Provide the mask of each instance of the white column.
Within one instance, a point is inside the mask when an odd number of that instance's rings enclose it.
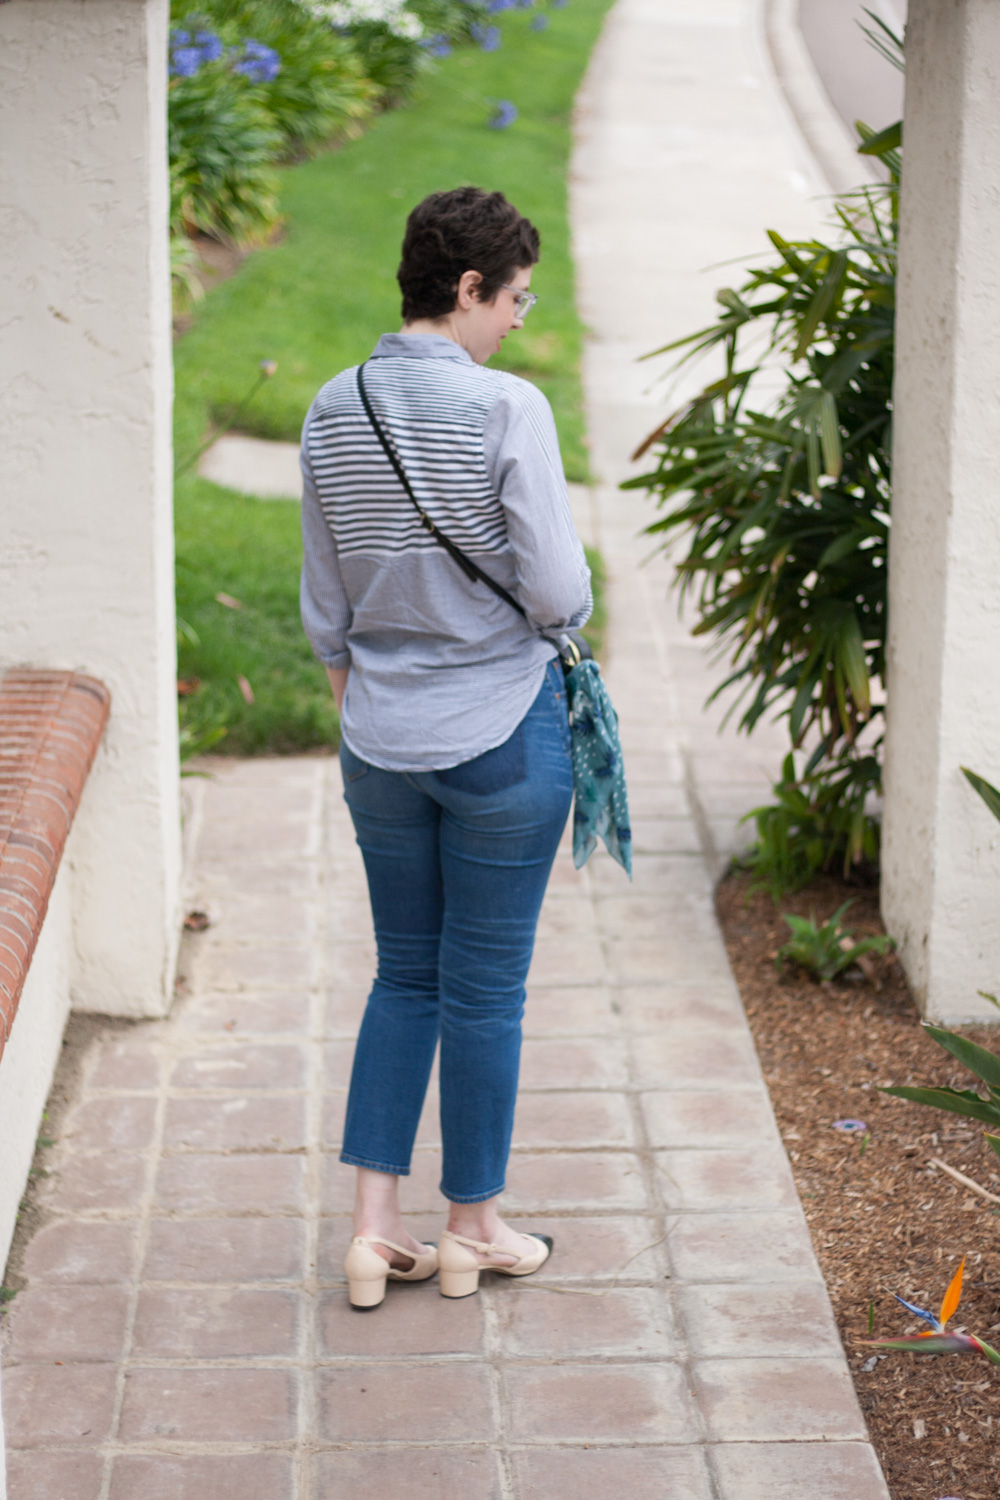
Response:
[[[112,691],[111,721],[78,818],[73,851],[77,958],[72,991],[77,1007],[127,1015],[161,1014],[168,1002],[177,941],[180,861],[171,500],[171,342],[167,229],[166,112],[167,0],[13,0],[0,6],[0,314],[4,348],[0,386],[0,663],[79,669],[100,677]]]
[[[887,925],[899,942],[907,976],[927,1016],[946,1020],[998,1017],[976,991],[1000,989],[1000,828],[959,772],[963,764],[1000,784],[1000,122],[1000,7],[995,0],[911,0],[908,25],[897,357],[893,514],[889,577],[889,645],[883,905]]]

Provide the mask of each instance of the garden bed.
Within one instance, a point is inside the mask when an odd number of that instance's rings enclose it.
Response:
[[[717,896],[720,920],[867,1422],[894,1500],[997,1500],[1000,1484],[1000,1370],[973,1356],[930,1358],[894,1352],[876,1359],[866,1344],[871,1303],[875,1338],[896,1338],[919,1328],[892,1293],[936,1310],[962,1256],[967,1255],[964,1294],[954,1324],[996,1344],[1000,1326],[1000,1207],[976,1196],[929,1163],[936,1157],[1000,1196],[1000,1173],[976,1123],[883,1095],[878,1085],[931,1083],[968,1089],[972,1077],[923,1034],[898,961],[873,958],[874,981],[818,983],[799,969],[776,970],[774,957],[789,931],[768,895],[748,893],[748,875],[724,879]],[[781,903],[784,911],[825,921],[848,896],[856,899],[846,919],[859,935],[882,931],[876,893],[826,878]],[[962,1028],[993,1051],[1000,1043],[998,1028]],[[833,1128],[834,1120],[863,1120],[868,1130],[851,1136]]]

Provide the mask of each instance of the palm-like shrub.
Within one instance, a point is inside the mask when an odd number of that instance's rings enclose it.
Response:
[[[883,158],[891,178],[885,189],[865,189],[838,203],[832,240],[788,241],[772,230],[768,235],[777,257],[752,271],[744,285],[717,293],[722,312],[713,325],[658,351],[682,351],[678,366],[707,351],[722,350],[724,372],[656,429],[634,455],[655,454],[655,466],[625,486],[650,490],[665,513],[647,529],[671,547],[682,533],[687,547],[676,559],[678,586],[697,601],[697,634],[711,634],[730,657],[732,670],[716,692],[737,684],[742,690],[742,726],[748,733],[769,709],[787,718],[793,748],[811,738],[813,750],[796,785],[807,803],[808,836],[827,864],[840,855],[854,861],[873,851],[875,836],[863,799],[878,782],[878,736],[861,751],[859,731],[881,713],[878,688],[885,667],[886,573],[891,483],[891,425],[899,158],[893,135],[866,133],[866,150]],[[846,818],[841,799],[829,792],[841,785],[852,801]],[[781,394],[768,405],[759,393],[773,391],[777,378]],[[811,861],[799,862],[797,884],[811,872]]]

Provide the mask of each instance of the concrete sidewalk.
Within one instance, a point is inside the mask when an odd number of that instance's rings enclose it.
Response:
[[[552,1269],[528,1282],[485,1281],[480,1297],[449,1304],[430,1286],[391,1286],[385,1307],[363,1318],[349,1312],[340,1266],[348,1239],[352,1174],[335,1160],[353,1041],[375,959],[362,868],[330,758],[229,763],[201,787],[189,905],[206,907],[214,925],[187,938],[179,997],[170,1020],[108,1031],[93,1042],[42,1193],[48,1218],[24,1252],[27,1285],[6,1316],[4,1392],[13,1500],[302,1500],[401,1494],[412,1500],[503,1500],[618,1495],[634,1500],[886,1500],[713,912],[712,881],[740,814],[764,794],[781,741],[721,739],[700,709],[712,672],[668,603],[665,563],[643,565],[645,502],[615,492],[626,452],[662,410],[633,356],[710,318],[717,275],[698,276],[701,265],[755,248],[767,222],[793,233],[820,218],[809,173],[757,49],[752,7],[733,0],[619,0],[581,98],[574,204],[583,312],[595,335],[588,351],[588,401],[599,487],[583,520],[603,547],[610,569],[608,677],[623,721],[637,847],[635,885],[603,854],[577,874],[564,845],[546,902],[532,971],[508,1214],[556,1237]],[[416,1233],[436,1238],[443,1214],[431,1099],[404,1197]]]

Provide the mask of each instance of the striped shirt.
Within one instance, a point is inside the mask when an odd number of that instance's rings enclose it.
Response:
[[[304,555],[301,594],[303,626],[321,662],[350,670],[341,731],[351,751],[372,765],[395,771],[444,769],[475,757],[507,740],[533,703],[556,647],[544,636],[584,623],[591,610],[590,574],[573,525],[552,414],[546,399],[535,387],[511,374],[478,366],[461,346],[441,335],[383,335],[365,369],[366,390],[420,503],[445,535],[520,601],[528,619],[463,571],[426,530],[384,453],[361,403],[353,367],[324,385],[305,418],[302,443]]]

